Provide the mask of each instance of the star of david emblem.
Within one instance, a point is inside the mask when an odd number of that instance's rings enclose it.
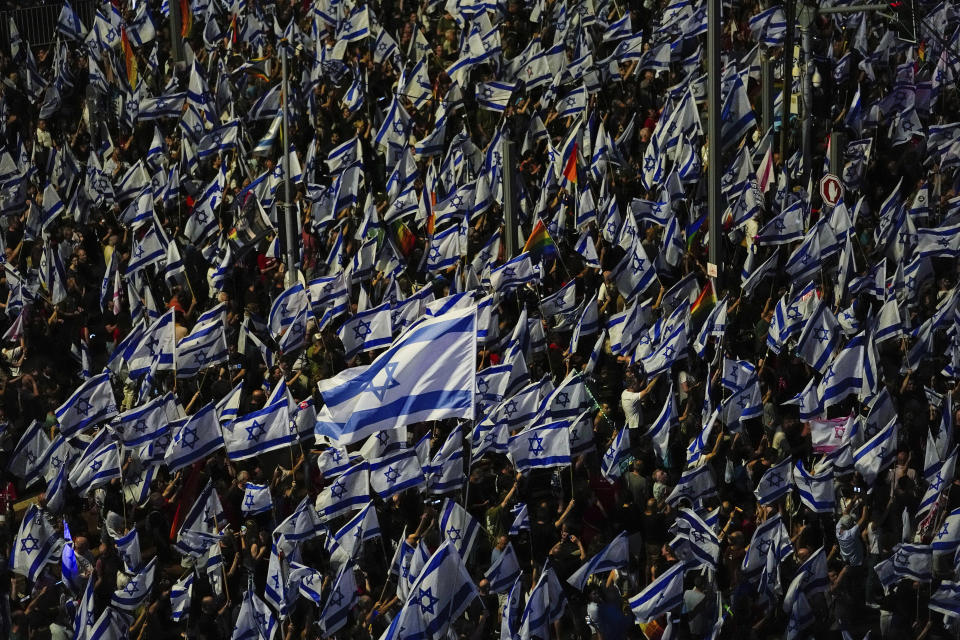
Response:
[[[336,463],[340,463],[343,458],[343,454],[340,451],[339,449],[333,449],[331,455]]]
[[[908,556],[904,550],[901,549],[897,551],[894,560],[894,565],[902,565],[907,564],[908,560]]]
[[[692,530],[690,534],[691,539],[698,544],[700,544],[707,538],[701,531],[697,530]]]
[[[778,488],[782,485],[783,479],[779,474],[771,474],[767,479],[768,486],[774,488]]]
[[[831,340],[830,330],[823,328],[817,330],[817,334],[816,339],[820,342],[825,342]]]
[[[417,598],[417,602],[421,610],[421,614],[429,613],[431,615],[435,615],[434,607],[440,600],[432,595],[432,587],[428,587],[427,589],[419,588],[419,593]]]
[[[130,595],[134,595],[137,590],[137,580],[134,579],[127,583],[126,587],[124,589],[125,592]]]
[[[441,260],[442,256],[439,247],[435,246],[431,247],[430,254],[430,262],[436,262]]]
[[[394,376],[399,363],[390,362],[383,366],[382,371],[385,377],[382,383],[378,385],[374,384],[374,381],[379,374],[379,372],[372,377],[363,388],[362,391],[369,391],[375,394],[378,400],[382,402],[387,391],[400,385]]]
[[[398,134],[403,134],[405,130],[405,126],[400,120],[394,122],[393,127],[394,132]]]
[[[28,450],[25,452],[25,456],[30,464],[32,465],[36,462],[36,458],[37,458],[34,452]]]
[[[576,104],[576,98],[571,96],[566,99],[566,103],[568,107],[574,107]]]
[[[656,166],[656,162],[654,158],[650,157],[646,157],[644,161],[644,168],[647,173],[654,170]]]
[[[943,237],[938,240],[937,243],[938,244],[942,247],[948,247],[950,243],[950,239]]]
[[[669,345],[667,345],[664,349],[663,353],[664,357],[669,359],[670,358],[675,354],[675,348]]]
[[[451,527],[446,533],[448,538],[455,543],[460,540],[462,536],[459,528]]]
[[[356,340],[364,340],[366,336],[372,332],[371,327],[371,323],[367,321],[362,320],[358,320],[356,325],[353,328]]]
[[[158,343],[159,345],[159,340],[155,336],[151,336],[147,342],[146,347],[149,352],[150,356],[157,356],[156,350]]]
[[[947,524],[944,524],[942,529],[936,534],[936,536],[938,540],[949,534],[949,528]]]
[[[902,126],[905,131],[910,131],[912,128],[912,123],[908,120],[902,122]]]
[[[763,539],[757,543],[757,547],[758,545],[758,550],[761,556],[766,556],[769,550],[772,545],[772,541],[769,539]]]
[[[260,437],[264,435],[265,431],[264,427],[258,420],[254,420],[252,424],[248,427],[244,427],[248,435],[248,441],[258,442]]]
[[[543,438],[539,436],[534,436],[529,438],[528,439],[528,452],[533,456],[537,456],[544,452],[543,442]]]
[[[938,471],[935,480],[931,484],[931,488],[936,491],[939,491],[943,483],[943,479]]]
[[[196,427],[185,427],[181,433],[180,439],[181,445],[192,450],[198,440],[197,430]]]
[[[635,252],[632,257],[631,263],[631,267],[634,273],[640,273],[644,267],[645,259],[641,257]]]
[[[489,387],[489,381],[485,378],[477,378],[477,388],[479,393],[484,394],[488,393]]]
[[[349,32],[352,28],[352,23],[348,20],[347,20],[342,23],[341,31],[345,32]]]
[[[196,364],[201,365],[205,364],[208,359],[205,349],[200,349],[192,354],[193,359],[195,360]]]
[[[215,131],[211,133],[211,142],[214,147],[219,147],[223,140],[223,134],[219,131]]]
[[[338,588],[331,593],[330,598],[330,604],[335,607],[340,607],[341,604],[344,598],[344,596]]]
[[[82,415],[87,418],[89,414],[93,407],[88,398],[81,397],[77,401],[76,405],[76,409],[77,413]]]
[[[391,466],[384,473],[385,476],[388,482],[391,484],[395,483],[400,474],[401,473]]]
[[[566,408],[569,404],[570,400],[569,395],[565,392],[559,392],[555,399],[556,404],[562,407]]]
[[[502,274],[503,278],[508,279],[515,277],[515,271],[513,267],[504,267]]]
[[[777,230],[777,231],[782,233],[788,227],[782,218],[777,218],[774,222],[774,226]]]
[[[264,628],[266,627],[267,623],[266,615],[262,612],[256,611],[254,614],[255,621],[259,627]]]
[[[834,378],[836,374],[835,375],[834,367],[831,365],[828,369],[827,373],[824,377],[824,382],[828,382],[833,378]]]
[[[507,419],[510,419],[512,416],[518,409],[516,402],[514,400],[510,400],[504,407],[503,412]]]
[[[63,462],[59,457],[60,456],[55,456],[51,459],[51,463],[55,468],[59,469]]]
[[[102,465],[103,464],[101,460],[94,460],[90,465],[91,470],[96,473],[97,472],[101,469]]]
[[[502,159],[501,154],[499,151],[495,151],[492,155],[494,165],[498,167],[502,166]]]
[[[746,407],[749,403],[747,398],[745,395],[741,394],[738,398],[737,404],[740,408],[742,412]]]
[[[331,487],[331,494],[334,498],[339,499],[344,495],[346,490],[344,486],[341,482],[337,481]]]
[[[251,509],[254,507],[255,497],[252,493],[247,493],[245,497],[245,506],[247,509]]]
[[[496,440],[496,435],[491,431],[486,434],[484,438],[484,442],[492,445]]]
[[[21,539],[21,552],[27,553],[31,553],[39,550],[39,540],[28,533],[25,537]]]

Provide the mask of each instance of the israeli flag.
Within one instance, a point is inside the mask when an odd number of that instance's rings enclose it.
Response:
[[[349,563],[342,567],[335,580],[319,618],[319,624],[324,637],[330,637],[346,624],[350,610],[356,605],[358,600],[357,591],[357,584],[353,565]]]
[[[176,345],[177,378],[185,378],[195,375],[205,368],[226,362],[229,355],[226,341],[225,328],[222,318],[218,318],[208,323],[196,325],[191,333]]]
[[[489,583],[491,593],[507,593],[516,580],[521,575],[521,571],[518,559],[511,543],[508,542],[496,561],[492,563],[488,570],[485,572],[484,577]]]
[[[322,521],[326,521],[359,507],[369,500],[370,489],[368,465],[365,461],[352,467],[341,475],[318,495],[316,502],[316,512]]]
[[[223,426],[223,437],[229,458],[233,460],[242,460],[291,445],[296,439],[296,433],[292,430],[289,415],[289,404],[285,398],[279,402],[239,418],[231,424]]]
[[[84,382],[56,411],[57,422],[61,433],[67,438],[99,422],[110,418],[116,415],[117,408],[108,373],[104,372]]]
[[[164,460],[169,470],[173,472],[186,467],[218,450],[225,445],[224,439],[216,412],[216,407],[212,401],[184,421],[180,421],[164,455]]]
[[[142,561],[140,549],[139,538],[136,528],[133,528],[127,533],[115,539],[117,550],[124,564],[125,570],[129,573],[137,573],[142,568]]]
[[[426,481],[421,465],[414,449],[402,449],[384,457],[371,460],[369,464],[370,472],[370,487],[381,499],[386,500],[392,496],[405,490],[422,486]]]
[[[716,485],[710,465],[702,465],[698,467],[685,469],[673,490],[666,499],[667,504],[675,505],[680,499],[688,499],[691,503],[716,494]]]
[[[247,482],[244,487],[244,492],[243,501],[241,505],[242,512],[246,515],[253,515],[267,512],[272,510],[273,504],[269,485],[263,484],[258,484]]]
[[[920,583],[929,583],[932,579],[932,551],[930,545],[924,545],[900,543],[895,545],[892,557],[894,571],[897,576],[904,577]]]
[[[337,334],[345,348],[344,358],[349,361],[353,359],[357,354],[385,347],[392,342],[392,331],[390,307],[389,302],[375,308],[360,312],[345,321],[337,331]]]
[[[478,105],[481,109],[485,109],[499,113],[503,113],[506,109],[513,93],[516,87],[516,83],[496,81],[478,83],[476,90],[476,97]]]
[[[372,502],[368,502],[365,506],[328,540],[328,550],[331,555],[331,562],[336,566],[341,566],[357,557],[362,548],[361,543],[380,536],[381,532],[377,514]]]
[[[510,536],[518,535],[522,531],[529,531],[531,528],[531,524],[526,503],[519,503],[511,509],[511,514],[514,515],[514,519],[510,526],[509,533]]]
[[[179,622],[186,619],[188,610],[192,596],[192,589],[195,572],[191,571],[172,586],[170,591],[171,613],[171,617],[174,622]]]
[[[511,438],[508,445],[510,456],[518,470],[524,473],[534,468],[552,468],[570,465],[571,456],[569,442],[569,421],[558,421],[537,428],[524,431]]]
[[[898,427],[896,415],[886,426],[856,450],[853,455],[854,466],[868,484],[872,485],[879,473],[894,462],[897,452],[897,439]]]
[[[743,560],[741,569],[744,578],[752,583],[756,583],[765,569],[768,559],[768,554],[772,551],[778,563],[782,561],[793,552],[793,548],[779,512],[770,517],[756,528]]]
[[[642,591],[629,599],[629,605],[638,622],[644,623],[648,622],[674,609],[682,604],[684,591],[683,584],[686,566],[685,562],[678,562],[659,576]]]
[[[591,558],[572,575],[568,578],[568,582],[578,590],[582,592],[590,576],[595,574],[625,567],[629,562],[629,545],[626,532],[622,532],[598,553]]]
[[[117,443],[111,439],[108,431],[104,429],[91,442],[70,471],[68,477],[69,483],[83,496],[89,491],[107,483],[114,478],[121,477],[121,469]]]
[[[321,393],[333,419],[343,425],[338,441],[343,445],[359,441],[378,431],[425,421],[452,418],[473,419],[476,351],[476,312],[472,307],[424,320],[406,331],[368,367]]]
[[[931,611],[941,613],[950,618],[956,618],[960,617],[960,582],[944,580],[940,582],[939,586],[935,592],[930,596],[928,606]]]
[[[160,370],[172,370],[174,366],[175,338],[175,324],[174,309],[157,318],[154,322],[146,331],[136,347],[127,358],[130,377],[137,379],[147,374],[151,369]]]
[[[445,539],[455,547],[457,553],[462,557],[469,557],[481,527],[475,518],[471,515],[459,504],[453,500],[446,498],[440,516],[439,527]]]
[[[832,470],[826,472],[819,475],[813,475],[806,471],[802,461],[797,461],[793,473],[793,480],[803,504],[808,508],[817,513],[832,513],[835,506],[835,496]]]
[[[621,463],[629,456],[630,446],[630,440],[628,427],[624,426],[617,433],[610,446],[607,450],[601,462],[601,474],[608,482],[613,483],[622,475]]]
[[[411,595],[405,607],[418,607],[427,637],[437,638],[445,637],[451,624],[460,616],[478,595],[478,591],[464,565],[454,543],[447,539],[430,558],[411,589]],[[414,636],[400,634],[396,636],[398,640]]]
[[[549,624],[555,622],[562,614],[566,604],[566,598],[563,592],[563,588],[552,569],[548,567],[544,571],[531,592],[528,598],[520,619],[518,634],[519,640],[536,640],[540,638],[546,638],[550,636]]]
[[[716,569],[720,551],[720,542],[712,528],[690,509],[683,508],[679,510],[675,524],[678,536],[686,540],[686,549],[691,555],[691,562]]]
[[[764,473],[754,491],[758,503],[762,505],[772,504],[788,494],[792,488],[791,475],[792,466],[789,457],[773,466]]]
[[[259,598],[251,587],[246,591],[238,616],[234,623],[233,638],[237,640],[256,640],[260,638],[268,640],[272,640],[279,626],[273,612],[264,601]]]
[[[805,325],[798,341],[796,353],[812,367],[821,373],[826,374],[828,364],[839,341],[839,325],[834,315],[823,301],[820,301]]]
[[[144,444],[165,434],[169,429],[169,420],[175,416],[175,399],[173,394],[169,393],[152,400],[144,405],[121,414],[111,426],[125,446],[134,447]]]
[[[141,572],[129,580],[123,588],[116,590],[111,598],[111,605],[119,609],[132,612],[140,606],[150,595],[153,589],[154,575],[157,560],[155,556]]]
[[[352,466],[353,460],[344,448],[332,446],[322,451],[317,457],[317,464],[318,468],[323,475],[325,479],[333,479],[340,475]]]

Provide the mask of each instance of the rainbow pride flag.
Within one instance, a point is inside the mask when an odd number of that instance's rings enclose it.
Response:
[[[556,246],[542,221],[538,219],[523,248],[523,252],[530,252],[533,259],[538,259],[544,256],[556,254]]]

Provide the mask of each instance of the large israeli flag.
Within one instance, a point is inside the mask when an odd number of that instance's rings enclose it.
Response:
[[[338,438],[340,445],[353,444],[376,432],[424,421],[452,418],[473,419],[474,403],[476,348],[476,310],[471,307],[424,320],[406,331],[368,367],[339,384],[320,391],[334,422],[342,424]]]

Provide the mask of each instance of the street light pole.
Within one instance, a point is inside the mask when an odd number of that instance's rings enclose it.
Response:
[[[285,232],[285,245],[286,287],[292,286],[298,279],[297,270],[299,262],[299,241],[298,237],[299,223],[299,214],[292,199],[289,159],[289,137],[288,108],[289,88],[287,62],[287,40],[281,40],[280,45],[282,80],[281,94],[282,102],[282,168],[284,175],[284,206],[283,225]]]
[[[708,149],[708,166],[707,177],[709,236],[707,276],[715,279],[714,292],[722,291],[721,273],[719,267],[722,259],[721,234],[722,219],[721,202],[721,105],[722,98],[720,89],[721,69],[720,46],[721,0],[708,0],[707,62],[708,121],[707,125]]]

